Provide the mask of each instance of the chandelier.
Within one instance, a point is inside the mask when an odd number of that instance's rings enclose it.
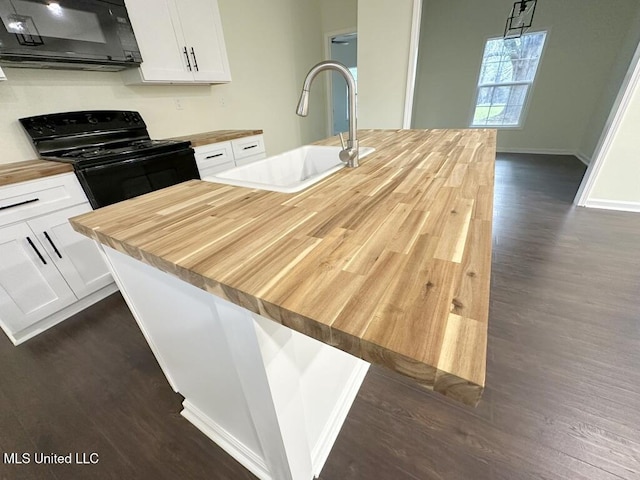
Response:
[[[513,6],[510,14],[506,22],[504,33],[504,39],[518,38],[531,27],[537,2],[537,0],[523,0],[521,1],[516,1]]]

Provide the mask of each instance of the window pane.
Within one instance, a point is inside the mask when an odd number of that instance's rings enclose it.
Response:
[[[486,44],[478,82],[478,89],[472,126],[484,125],[507,126],[518,126],[521,122],[521,116],[526,100],[529,88],[535,77],[547,32],[537,32],[530,34],[526,34],[519,38],[505,40],[501,38],[489,39]]]
[[[509,105],[524,105],[529,87],[528,85],[518,85],[511,87],[511,96],[509,100]]]
[[[503,105],[507,104],[511,91],[512,87],[495,87],[493,96],[492,101],[493,106],[497,104]]]
[[[480,87],[478,94],[477,106],[490,106],[493,94],[494,87]]]
[[[481,72],[480,81],[479,83],[482,84],[494,83],[496,80],[498,72],[500,65],[499,58],[498,61],[492,61],[483,64]],[[496,57],[492,57],[492,60],[496,58]]]
[[[504,118],[505,104],[495,104],[490,107],[487,119],[487,125],[502,125]]]
[[[506,107],[503,119],[503,125],[508,126],[517,126],[519,123],[521,112],[522,114],[523,105],[510,105]]]
[[[479,126],[482,125],[486,125],[487,119],[489,112],[490,106],[477,106],[474,114],[473,125]]]

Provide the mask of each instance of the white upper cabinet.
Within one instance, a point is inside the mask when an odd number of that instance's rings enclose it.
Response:
[[[194,79],[198,82],[229,82],[231,78],[219,10],[216,0],[177,0],[178,12],[186,45],[190,54]]]
[[[230,82],[231,78],[219,11],[216,0],[126,0],[127,10],[144,60],[140,68],[125,70],[123,75],[127,83],[156,83],[201,84]]]

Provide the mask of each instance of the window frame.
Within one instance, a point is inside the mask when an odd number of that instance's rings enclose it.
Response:
[[[501,38],[497,36],[486,37],[484,42],[479,64],[477,70],[475,85],[475,89],[468,121],[468,128],[475,129],[493,129],[516,130],[522,130],[524,127],[525,120],[528,113],[531,99],[538,77],[540,66],[546,50],[551,32],[550,28],[527,32],[523,35],[529,35],[545,33],[545,38],[534,77],[531,82],[523,81],[517,81],[494,84],[479,84],[480,77],[484,60],[484,54],[488,41]],[[513,86],[516,85],[529,85],[518,123],[517,125],[475,125],[473,124],[480,88],[492,86]]]

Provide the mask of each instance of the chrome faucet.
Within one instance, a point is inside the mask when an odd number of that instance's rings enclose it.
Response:
[[[311,68],[304,81],[303,88],[296,111],[297,115],[304,117],[308,115],[309,105],[309,94],[311,85],[316,76],[321,72],[327,70],[333,70],[339,73],[344,77],[347,84],[348,93],[349,123],[349,140],[345,143],[341,133],[340,137],[342,145],[342,149],[339,155],[340,160],[346,163],[348,167],[358,167],[358,148],[357,131],[356,112],[357,98],[356,83],[353,76],[346,66],[341,63],[333,61],[323,61]]]

